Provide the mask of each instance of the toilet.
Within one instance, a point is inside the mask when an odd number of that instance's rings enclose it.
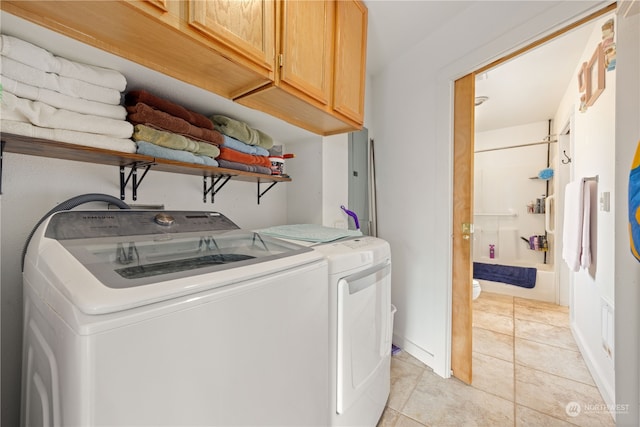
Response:
[[[472,299],[475,300],[478,298],[481,292],[481,289],[480,284],[478,280],[473,280],[473,288]]]

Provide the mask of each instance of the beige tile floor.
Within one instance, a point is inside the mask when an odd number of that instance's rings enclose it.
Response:
[[[391,374],[391,393],[378,427],[465,426],[530,426],[534,427],[553,426],[611,426],[615,424],[608,412],[570,332],[568,308],[553,304],[483,292],[474,303],[473,322],[473,381],[471,387],[454,378],[444,379],[404,351],[392,357]],[[579,411],[566,410],[569,405]]]

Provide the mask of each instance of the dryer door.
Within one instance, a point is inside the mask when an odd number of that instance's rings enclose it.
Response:
[[[338,285],[337,360],[337,413],[342,414],[365,393],[371,393],[370,387],[375,380],[380,369],[384,369],[390,356],[391,341],[390,284],[391,263],[388,259],[385,263],[377,265],[339,280]]]

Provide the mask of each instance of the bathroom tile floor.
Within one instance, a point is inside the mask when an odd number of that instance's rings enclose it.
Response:
[[[512,426],[611,426],[615,425],[576,345],[569,327],[569,308],[543,302],[483,292],[473,304],[473,381],[471,387],[454,378],[443,379],[419,361],[403,351],[391,358],[391,393],[378,427],[465,426],[489,426],[493,427]]]

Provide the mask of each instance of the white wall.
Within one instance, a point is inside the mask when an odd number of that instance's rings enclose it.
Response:
[[[323,138],[322,149],[322,163],[323,167],[322,180],[322,225],[329,227],[343,228],[346,229],[348,225],[348,217],[340,208],[341,205],[348,206],[348,183],[346,180],[348,176],[348,134],[340,134]]]
[[[379,235],[391,243],[394,262],[392,300],[398,309],[394,331],[394,342],[431,366],[440,376],[450,376],[451,263],[451,203],[452,84],[454,80],[504,55],[581,16],[588,10],[597,6],[596,2],[473,2],[452,21],[444,23],[436,35],[420,42],[374,77],[373,88],[376,99],[373,113],[378,164],[378,209]]]
[[[592,207],[595,211],[595,232],[592,236],[592,251],[593,263],[591,268],[570,274],[572,289],[570,304],[571,314],[571,327],[582,354],[606,402],[612,404],[615,400],[613,359],[603,350],[601,305],[605,303],[613,309],[614,301],[615,236],[615,201],[610,212],[600,211],[597,198]],[[609,192],[614,196],[615,165],[614,161],[615,129],[616,70],[606,72],[606,88],[593,105],[584,112],[579,112],[580,96],[576,79],[572,80],[563,99],[557,118],[558,123],[566,123],[572,114],[574,119],[572,151],[568,154],[572,158],[571,169],[571,181],[598,176],[597,191],[598,199],[603,192]],[[583,62],[588,62],[602,37],[601,25],[613,15],[609,15],[597,20],[594,31],[586,45],[580,60],[576,66],[575,76]],[[562,243],[560,238],[558,244]]]
[[[323,149],[322,138],[318,138],[287,144],[285,152],[295,154],[295,158],[285,160],[285,173],[292,177],[292,182],[287,184],[287,216],[286,220],[288,224],[322,224],[322,190],[323,160],[322,155]]]
[[[287,223],[292,224],[308,223],[321,224],[328,227],[347,228],[348,218],[339,206],[348,204],[348,134],[341,134],[312,140],[308,140],[288,145],[286,151],[295,153],[297,158],[286,160],[285,171],[295,179],[288,184],[287,199],[288,208]]]
[[[617,426],[640,426],[640,375],[639,370],[640,350],[639,342],[640,334],[640,265],[630,253],[628,235],[628,205],[627,200],[630,163],[640,138],[640,39],[640,13],[627,18],[617,17],[617,71],[615,167],[614,201],[615,217],[615,271],[613,280],[615,284],[615,371],[615,392],[617,404],[623,405],[617,415],[616,420]],[[620,6],[622,11],[629,2],[624,0]]]

